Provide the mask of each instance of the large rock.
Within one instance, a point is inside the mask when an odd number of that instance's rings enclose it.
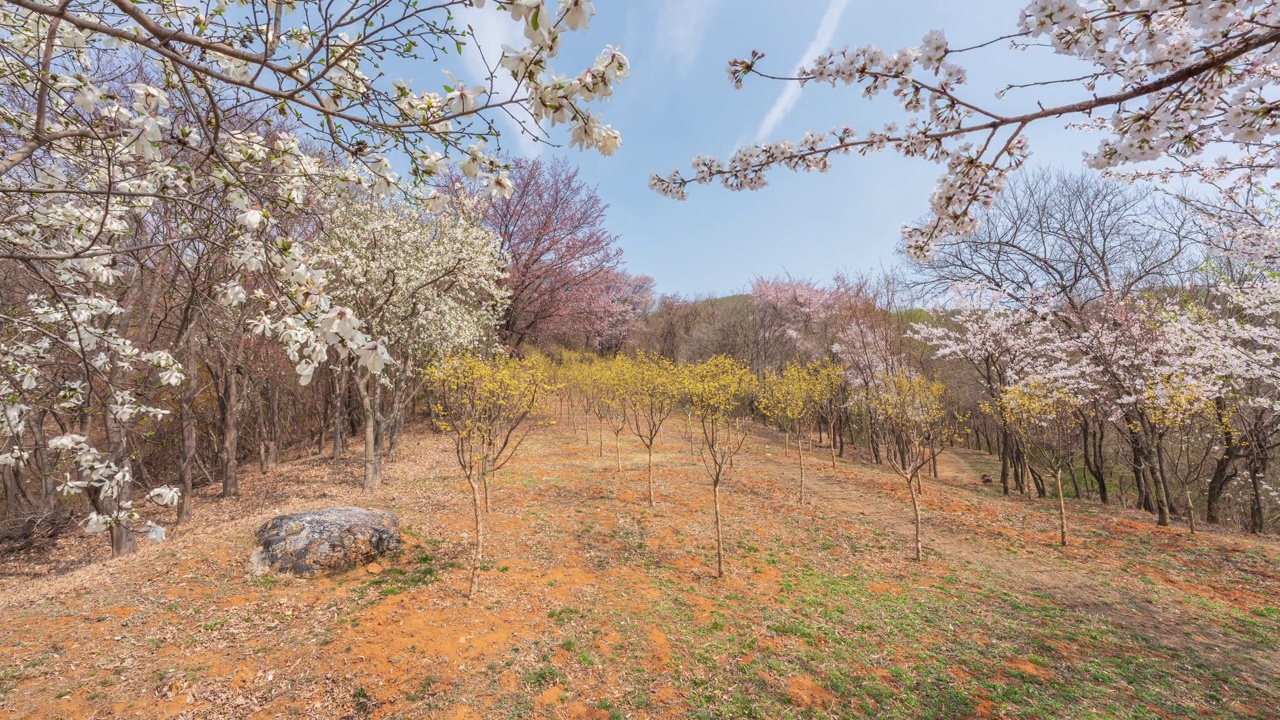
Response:
[[[272,572],[308,577],[341,571],[371,562],[386,553],[400,550],[401,544],[398,517],[390,512],[352,507],[337,507],[328,509],[277,516],[263,524],[255,533],[262,547],[249,558],[248,569],[252,574],[261,575]]]

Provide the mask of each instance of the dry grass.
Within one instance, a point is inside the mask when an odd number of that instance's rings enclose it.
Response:
[[[0,716],[63,718],[154,717],[458,718],[1093,717],[1275,717],[1280,698],[1280,552],[1273,541],[1157,529],[1146,516],[1072,502],[1073,546],[1057,548],[1053,502],[1001,497],[977,482],[983,455],[951,454],[940,481],[925,482],[927,562],[909,562],[910,510],[905,485],[874,467],[812,455],[812,503],[795,504],[795,460],[772,435],[750,441],[726,488],[727,578],[715,579],[709,484],[673,426],[657,456],[657,508],[645,504],[643,448],[623,437],[622,472],[615,471],[611,435],[603,454],[564,424],[539,431],[494,483],[489,550],[477,598],[464,598],[470,525],[468,499],[444,438],[415,432],[382,488],[363,495],[356,461],[302,460],[265,477],[248,474],[242,499],[199,498],[192,529],[122,560],[107,560],[100,538],[63,537],[53,564],[30,557],[6,560],[0,602]],[[359,569],[331,579],[250,581],[242,574],[255,527],[276,514],[342,504],[384,508],[400,513],[407,549],[376,576]]]

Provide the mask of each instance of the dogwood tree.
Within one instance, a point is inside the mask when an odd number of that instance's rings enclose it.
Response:
[[[925,256],[939,238],[966,235],[976,228],[975,210],[996,198],[1010,173],[1022,164],[1030,151],[1026,129],[1047,122],[1065,122],[1102,136],[1096,149],[1085,158],[1090,167],[1109,170],[1132,169],[1151,178],[1189,177],[1220,187],[1225,205],[1248,206],[1253,189],[1271,183],[1280,158],[1275,100],[1276,60],[1280,58],[1280,7],[1269,0],[1160,2],[1152,0],[1033,0],[1025,6],[1008,34],[966,47],[955,47],[942,30],[931,30],[917,46],[888,51],[869,45],[825,52],[789,77],[768,69],[761,51],[730,61],[727,74],[737,88],[753,76],[806,85],[816,83],[857,87],[866,99],[890,95],[901,108],[902,117],[877,128],[838,127],[828,131],[810,131],[799,139],[744,146],[725,161],[702,155],[694,159],[692,172],[652,176],[651,188],[670,196],[684,199],[689,185],[717,181],[734,190],[762,188],[773,169],[826,171],[833,156],[890,150],[906,157],[926,159],[946,167],[931,197],[929,220],[903,230],[909,252]],[[1080,62],[1081,71],[1002,88],[991,103],[963,92],[968,76],[961,62],[968,55],[1004,41],[1023,51],[1042,47]],[[1051,85],[1077,87],[1079,99],[1058,103],[1039,102],[1032,91]]]

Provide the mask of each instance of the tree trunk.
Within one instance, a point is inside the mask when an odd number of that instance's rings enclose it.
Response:
[[[257,422],[257,429],[258,449],[260,472],[265,475],[268,471],[267,436],[269,432],[266,420],[266,400],[261,388],[257,388],[255,405]]]
[[[1081,422],[1083,453],[1084,463],[1087,470],[1095,480],[1099,494],[1100,502],[1105,505],[1109,503],[1108,490],[1104,473],[1104,458],[1103,454],[1104,430],[1100,424],[1096,434],[1090,432],[1090,422],[1086,419]]]
[[[1067,528],[1065,516],[1065,503],[1061,479],[1061,469],[1055,469],[1054,473],[1057,489],[1059,503],[1060,535],[1060,539],[1061,545],[1065,547],[1067,544]]]
[[[653,468],[652,443],[646,445],[647,451],[647,484],[649,504],[652,508],[655,504],[654,492],[653,485]]]
[[[222,483],[222,497],[227,498],[238,496],[238,414],[241,390],[238,370],[234,367],[227,367],[224,371],[222,380],[223,396],[222,400],[223,420],[222,446],[219,458]]]
[[[1005,496],[1010,495],[1010,467],[1007,437],[1002,431],[999,438],[999,445],[1001,465],[1001,481],[1002,491]]]
[[[341,457],[344,445],[345,410],[346,386],[346,371],[344,363],[337,363],[334,368],[333,377],[333,431],[332,454],[333,459],[337,460]]]
[[[1155,499],[1157,519],[1158,526],[1169,526],[1169,508],[1163,488],[1163,484],[1159,474],[1158,462],[1155,456],[1155,450],[1152,443],[1146,443],[1145,469],[1148,480],[1147,490]]]
[[[1189,489],[1186,492],[1186,497],[1188,509],[1187,516],[1189,524],[1190,532],[1192,535],[1196,534],[1195,520],[1194,505],[1192,501],[1192,495]]]
[[[273,382],[269,391],[267,446],[267,470],[274,470],[279,464],[280,427],[279,408],[279,400],[280,388]]]
[[[364,474],[363,489],[367,491],[377,486],[381,481],[381,432],[381,420],[378,406],[380,384],[377,376],[366,372],[364,378],[358,378],[355,384],[359,394],[364,416],[364,435],[365,439],[364,460]]]
[[[33,443],[32,457],[39,486],[40,494],[37,505],[42,513],[54,513],[57,509],[57,490],[58,484],[55,471],[49,455],[47,441],[44,432],[44,423],[48,411],[40,411],[30,427]]]
[[[805,486],[804,482],[805,478],[804,473],[803,450],[802,443],[797,442],[797,446],[799,462],[799,502],[802,506],[804,503],[804,490]]]
[[[721,514],[719,494],[719,480],[713,481],[713,501],[715,520],[717,564],[716,578],[723,578],[723,544]]]
[[[0,476],[3,480],[3,486],[7,519],[26,519],[31,513],[30,502],[22,485],[21,464],[0,466]],[[7,440],[3,449],[7,455],[18,443],[18,437],[10,436]]]
[[[915,473],[912,473],[908,480],[909,495],[911,495],[914,520],[915,542],[915,559],[917,562],[922,561],[923,552],[922,547],[921,517],[919,501],[914,486]]]
[[[837,468],[836,455],[836,445],[835,420],[833,419],[829,425],[829,432],[831,463],[833,469]]]
[[[474,596],[477,586],[477,574],[482,560],[483,538],[484,528],[480,503],[480,492],[479,485],[473,478],[467,478],[472,491],[475,543],[473,559],[467,596],[469,598]],[[480,478],[483,482],[483,473]]]
[[[1138,496],[1138,505],[1141,509],[1154,513],[1155,509],[1151,496],[1148,492],[1146,481],[1145,459],[1145,453],[1141,446],[1140,440],[1136,431],[1130,431],[1130,438],[1131,451],[1133,456],[1133,474],[1135,486]]]
[[[1215,462],[1214,470],[1208,484],[1206,500],[1206,521],[1215,524],[1220,522],[1220,508],[1222,498],[1231,481],[1237,474],[1229,471],[1236,457],[1236,447],[1234,441],[1234,433],[1229,424],[1225,423],[1226,404],[1224,399],[1218,398],[1214,401],[1217,424],[1222,429],[1223,451]]]
[[[1267,463],[1266,450],[1262,448],[1256,448],[1251,453],[1250,472],[1253,494],[1251,506],[1251,532],[1264,535],[1267,531],[1267,526],[1262,495],[1262,487],[1267,470]]]
[[[104,494],[102,485],[90,490],[90,500],[96,511],[104,515],[114,515],[124,504],[132,502],[133,491],[132,480],[122,484],[114,498]],[[109,529],[113,558],[134,553],[136,549],[136,541],[132,530],[121,523],[114,523]],[[128,462],[125,456],[125,437],[119,429],[113,428],[113,423],[108,413],[106,421],[106,432],[108,439],[109,452],[107,459],[123,465]],[[82,434],[88,436],[88,422],[82,422]],[[88,479],[82,475],[82,479]]]
[[[180,420],[182,432],[181,445],[181,457],[178,475],[181,495],[179,499],[176,522],[179,524],[190,521],[192,517],[192,498],[194,466],[197,447],[196,423],[193,409],[198,390],[199,380],[196,349],[194,342],[188,340],[188,374],[187,382],[180,400]]]
[[[1156,463],[1161,491],[1164,497],[1164,503],[1168,513],[1173,513],[1174,505],[1165,466],[1162,438],[1158,438],[1155,443]]]

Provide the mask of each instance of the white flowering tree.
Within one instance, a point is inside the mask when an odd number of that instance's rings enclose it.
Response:
[[[357,360],[355,382],[364,413],[365,455],[364,488],[369,489],[381,482],[384,441],[393,440],[409,398],[420,388],[424,367],[443,358],[475,352],[495,343],[506,295],[499,285],[506,272],[498,236],[482,227],[478,209],[458,201],[431,215],[405,202],[348,192],[335,196],[325,212],[325,224],[316,253],[327,272],[333,298],[356,311],[360,324],[350,330]],[[315,366],[300,366],[299,372],[310,375]],[[390,394],[384,404],[384,390]]]
[[[1252,189],[1267,184],[1280,161],[1275,85],[1276,62],[1280,57],[1280,6],[1270,0],[1189,0],[1183,3],[1154,0],[1031,0],[1007,35],[966,47],[954,47],[941,29],[929,32],[919,45],[889,52],[870,45],[826,52],[788,78],[768,70],[759,51],[728,63],[729,78],[738,88],[751,76],[805,84],[820,83],[857,87],[866,99],[890,95],[901,105],[902,117],[879,128],[838,127],[829,131],[810,131],[797,141],[769,142],[740,148],[726,162],[702,155],[694,160],[692,172],[652,176],[651,187],[664,194],[683,199],[690,184],[718,181],[730,189],[759,189],[773,169],[825,171],[833,156],[887,150],[937,163],[946,167],[930,200],[931,215],[924,224],[903,228],[909,252],[926,256],[937,240],[974,231],[977,210],[997,197],[1009,173],[1020,166],[1028,155],[1027,128],[1046,122],[1070,123],[1103,136],[1088,162],[1095,169],[1137,169],[1140,175],[1162,179],[1189,177],[1219,187],[1224,205],[1248,206]],[[1081,72],[1003,88],[989,103],[964,92],[967,74],[962,62],[965,57],[1000,42],[1028,51],[1043,47],[1081,62]],[[1079,99],[1063,103],[1039,103],[1033,91],[1051,85],[1077,87]]]
[[[114,553],[130,552],[134,533],[163,534],[140,521],[133,505],[128,439],[137,422],[165,411],[132,387],[146,380],[181,384],[185,371],[142,325],[150,299],[138,278],[159,268],[136,262],[137,252],[160,251],[185,264],[191,245],[219,248],[229,270],[215,294],[229,308],[250,303],[255,329],[282,342],[304,381],[336,344],[356,353],[370,372],[382,361],[377,340],[359,335],[357,314],[332,300],[303,243],[286,231],[316,188],[339,180],[387,193],[400,184],[427,183],[450,160],[499,195],[511,193],[510,181],[486,147],[499,136],[494,119],[509,116],[536,139],[547,139],[550,126],[567,124],[573,144],[611,155],[620,138],[588,109],[629,72],[626,58],[610,47],[578,75],[562,76],[551,67],[564,32],[585,29],[595,10],[588,0],[563,0],[553,9],[540,0],[450,0],[424,5],[407,0],[329,4],[267,0],[179,3],[168,0],[12,0],[0,8],[0,261],[11,284],[0,313],[0,437],[10,478],[20,465],[45,475],[65,472],[64,491],[87,493],[94,508],[85,529],[111,532]],[[521,27],[528,44],[483,58],[465,19],[478,12],[503,14]],[[486,70],[459,80],[434,62],[453,53],[475,53]],[[148,233],[146,216],[161,211],[201,219],[164,234]],[[416,91],[383,67],[393,61],[430,85]],[[161,486],[149,497],[175,503],[175,489]],[[398,174],[391,159],[407,163]]]

